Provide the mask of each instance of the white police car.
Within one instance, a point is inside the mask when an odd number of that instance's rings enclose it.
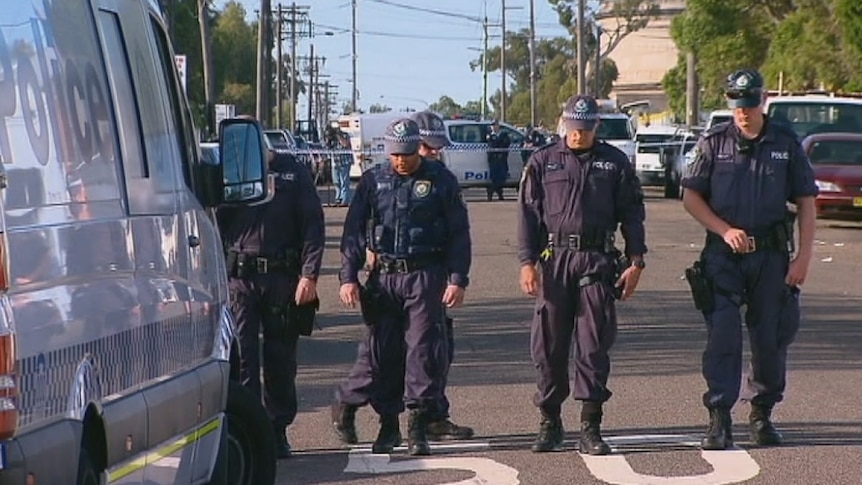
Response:
[[[490,181],[490,174],[488,164],[488,150],[487,137],[491,130],[492,121],[488,120],[453,119],[444,121],[448,138],[452,144],[440,153],[444,163],[457,178],[461,187],[479,187],[488,185]],[[510,149],[508,155],[508,168],[507,187],[517,187],[524,164],[521,153],[525,139],[525,135],[512,126],[501,122],[501,132],[505,132],[508,136],[510,141]]]

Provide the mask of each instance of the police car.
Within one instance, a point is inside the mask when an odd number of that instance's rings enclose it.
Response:
[[[441,159],[457,178],[461,187],[481,187],[489,184],[488,150],[487,137],[491,130],[492,120],[449,119],[443,121],[451,145],[441,152]],[[384,150],[383,134],[387,125],[396,119],[410,115],[403,113],[384,113],[343,115],[338,121],[339,128],[351,137],[351,147],[354,157],[354,162],[351,168],[351,178],[358,179],[364,171],[389,162]],[[508,156],[508,168],[507,187],[516,187],[524,165],[521,152],[526,136],[510,124],[500,123],[501,131],[508,134],[510,141],[510,150]]]

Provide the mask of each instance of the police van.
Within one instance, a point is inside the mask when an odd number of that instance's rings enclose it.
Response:
[[[489,174],[487,137],[491,130],[491,120],[445,119],[444,124],[451,145],[441,152],[441,160],[454,174],[463,188],[487,186],[490,182]],[[381,113],[344,115],[338,119],[339,128],[350,136],[354,162],[351,168],[351,178],[358,179],[364,171],[389,162],[384,149],[384,133],[388,124],[395,120],[410,115],[406,113]],[[508,157],[508,174],[506,186],[516,187],[523,168],[521,149],[525,140],[525,135],[509,124],[500,123],[502,131],[507,133],[511,142]]]
[[[65,0],[49,2],[19,2],[0,11],[0,158],[0,484],[273,484],[276,468],[273,431],[259,398],[238,384],[238,348],[229,311],[225,263],[214,211],[218,205],[263,203],[272,197],[273,180],[267,177],[265,143],[259,123],[251,120],[222,121],[217,163],[202,158],[190,112],[179,81],[167,32],[156,0]]]

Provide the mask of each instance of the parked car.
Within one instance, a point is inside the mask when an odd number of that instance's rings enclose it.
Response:
[[[816,199],[818,217],[840,218],[862,220],[862,134],[842,133],[823,133],[808,136],[803,140],[802,145],[812,164],[815,174],[815,180],[820,192]]]

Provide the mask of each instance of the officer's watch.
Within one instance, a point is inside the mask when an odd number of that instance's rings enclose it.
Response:
[[[641,259],[639,260],[632,261],[631,266],[641,269],[644,269],[645,267],[645,261]]]

